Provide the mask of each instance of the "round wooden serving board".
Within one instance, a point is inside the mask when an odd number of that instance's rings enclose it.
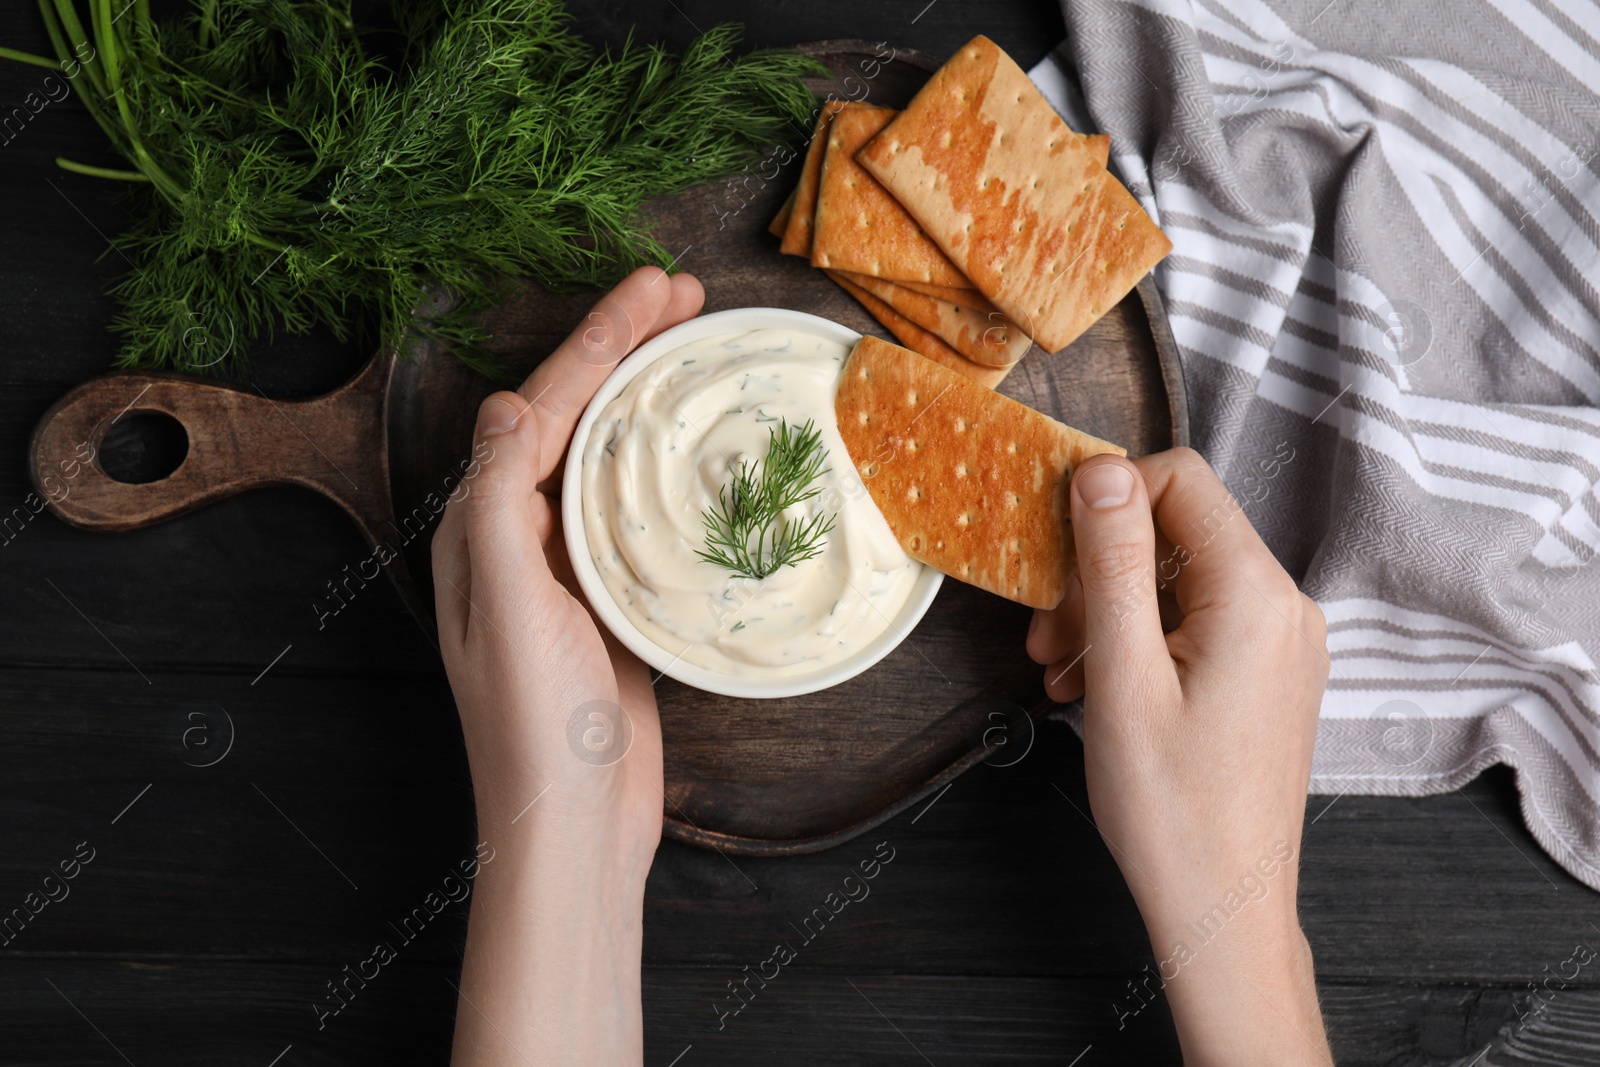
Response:
[[[709,695],[663,677],[656,686],[664,733],[666,772],[665,830],[673,838],[738,854],[773,855],[818,851],[860,834],[934,792],[981,759],[1014,763],[1031,743],[1032,722],[1049,710],[1038,669],[1023,652],[1029,610],[951,579],[911,637],[878,666],[846,684],[810,696],[776,701],[745,701]],[[125,413],[162,412],[178,420],[189,437],[188,456],[159,482],[124,484],[87,465],[53,509],[73,525],[111,531],[139,528],[255,487],[298,484],[329,496],[351,514],[371,541],[401,550],[385,569],[425,628],[433,630],[428,544],[436,517],[432,508],[469,455],[476,405],[497,386],[465,369],[450,353],[430,346],[408,359],[382,352],[347,385],[315,400],[290,402],[178,374],[113,374],[83,384],[50,408],[35,431],[29,462],[41,494],[52,500],[50,475]],[[1034,348],[1000,391],[1139,455],[1187,442],[1187,417],[1180,370],[1157,292],[1148,276],[1134,293],[1069,348],[1051,356]],[[794,182],[808,131],[797,131],[778,159],[736,177],[661,200],[650,209],[658,239],[706,287],[706,311],[748,306],[794,307],[893,340],[857,303],[806,262],[780,255],[766,227]],[[860,40],[802,45],[836,72],[817,92],[902,107],[939,63],[930,57]],[[553,295],[530,285],[485,317],[512,367],[529,371],[576,326],[597,297],[593,291]]]

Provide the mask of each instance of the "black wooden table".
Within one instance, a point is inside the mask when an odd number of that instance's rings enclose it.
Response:
[[[413,912],[473,845],[470,788],[451,698],[436,656],[389,587],[373,583],[321,629],[312,605],[344,567],[368,555],[352,525],[327,502],[289,490],[259,492],[150,530],[108,537],[68,529],[47,514],[11,520],[0,535],[0,918],[25,910],[0,936],[0,1062],[19,1063],[445,1063],[466,908],[454,905],[424,924]],[[1133,995],[1154,961],[1130,897],[1086,813],[1080,744],[1063,726],[1047,725],[1020,764],[978,768],[929,804],[834,852],[798,859],[748,861],[663,843],[648,887],[644,1001],[648,1063],[1169,1063],[1178,1058],[1166,1006]],[[1459,793],[1419,800],[1312,797],[1305,836],[1302,907],[1340,1064],[1411,1064],[1482,1063],[1593,1063],[1600,994],[1592,967],[1522,1026],[1531,984],[1558,974],[1578,943],[1600,944],[1600,900],[1557,868],[1523,829],[1510,773],[1496,769]],[[103,159],[103,140],[84,112],[70,101],[50,104],[0,136],[0,514],[30,515],[23,449],[35,420],[61,392],[108,367],[113,350],[104,284],[126,266],[106,241],[125,221],[101,182],[61,172],[52,158]],[[756,45],[855,35],[942,54],[983,31],[1029,66],[1062,36],[1061,14],[1048,2],[739,3],[671,0],[647,11],[610,0],[579,9],[579,25],[591,38],[618,43],[635,21],[643,38],[682,43],[719,20],[743,18]],[[718,1022],[730,990],[881,841],[895,854],[865,899],[851,905],[736,1016]],[[280,344],[247,379],[273,397],[320,393],[352,373],[364,354],[322,337]],[[328,991],[386,940],[399,954],[338,1011]],[[2,43],[47,52],[32,3],[5,0]],[[0,119],[39,86],[42,70],[0,64]],[[79,862],[74,880],[45,882],[62,862]]]

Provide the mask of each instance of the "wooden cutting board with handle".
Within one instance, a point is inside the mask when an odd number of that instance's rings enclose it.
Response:
[[[428,546],[440,502],[469,457],[476,404],[496,387],[437,346],[425,346],[407,358],[381,352],[345,386],[317,399],[290,401],[178,374],[116,373],[80,385],[49,409],[36,429],[29,456],[34,482],[60,518],[82,528],[120,532],[168,520],[211,502],[262,486],[297,485],[325,495],[349,513],[373,545],[387,544],[398,553],[384,568],[423,627],[434,631]],[[716,697],[662,678],[657,686],[665,742],[667,835],[736,854],[775,855],[815,851],[848,840],[923,799],[981,760],[1013,762],[1025,756],[1034,721],[1049,710],[1038,669],[1022,649],[1030,611],[949,579],[918,629],[880,665],[844,685],[805,697],[770,702]],[[1069,348],[1052,356],[1035,349],[1001,386],[1002,392],[1140,455],[1188,442],[1184,383],[1159,297],[1148,276],[1134,293]],[[706,286],[706,311],[745,306],[787,306],[833,319],[863,332],[889,337],[849,296],[804,262],[780,255],[765,227],[793,184],[806,143],[799,131],[775,159],[735,177],[658,201],[649,210],[659,240]],[[172,417],[188,435],[188,454],[168,477],[141,485],[117,481],[92,462],[76,467],[69,494],[51,493],[63,466],[97,445],[119,419],[152,411]],[[939,63],[931,57],[864,41],[829,41],[801,47],[827,63],[835,77],[813,86],[820,93],[902,107]],[[509,364],[525,374],[578,324],[598,293],[551,294],[530,285],[485,318]]]

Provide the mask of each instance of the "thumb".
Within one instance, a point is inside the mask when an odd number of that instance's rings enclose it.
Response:
[[[1176,678],[1161,626],[1155,577],[1155,533],[1150,501],[1143,477],[1135,465],[1122,457],[1101,454],[1083,463],[1074,473],[1071,486],[1071,514],[1084,607],[1084,675],[1086,703],[1099,705],[1133,693],[1147,692],[1165,676],[1175,688]]]

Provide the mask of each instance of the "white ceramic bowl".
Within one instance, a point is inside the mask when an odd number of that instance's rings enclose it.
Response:
[[[576,577],[594,612],[619,641],[651,667],[683,683],[713,693],[742,698],[783,698],[815,692],[844,682],[878,663],[905,639],[930,607],[945,576],[931,567],[924,567],[900,613],[887,630],[851,657],[812,672],[769,677],[728,675],[685,662],[678,653],[664,649],[636,628],[618,606],[590,556],[584,520],[582,464],[586,442],[599,415],[633,378],[662,356],[687,343],[710,336],[770,328],[790,328],[852,346],[862,335],[835,322],[795,310],[771,308],[742,308],[703,315],[662,332],[625,357],[599,389],[578,423],[565,465],[562,501],[563,529]]]

